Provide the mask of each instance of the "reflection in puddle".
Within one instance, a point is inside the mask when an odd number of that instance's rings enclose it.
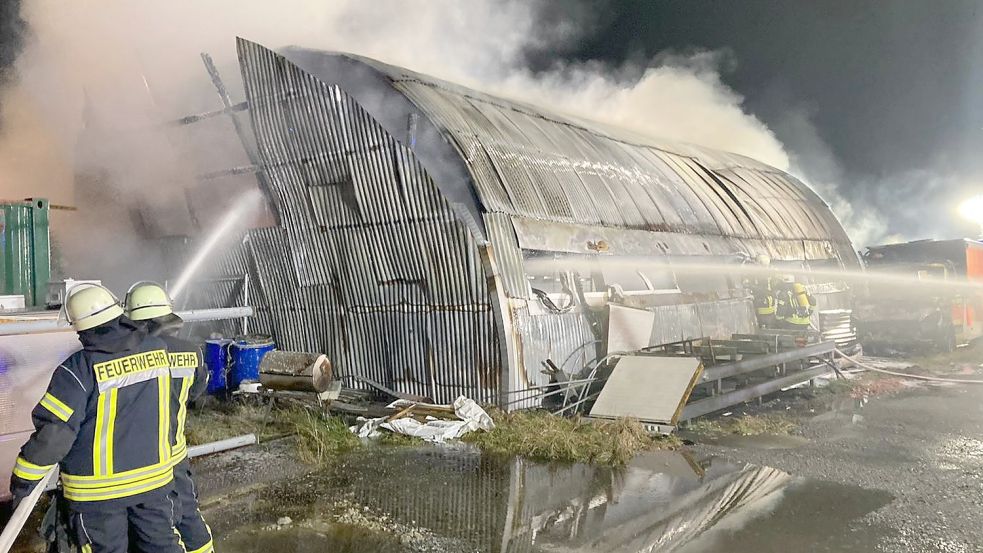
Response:
[[[772,519],[775,512],[796,512],[787,505],[789,493],[798,494],[803,484],[780,470],[713,459],[698,462],[679,452],[654,452],[637,457],[629,467],[615,468],[580,465],[552,465],[485,455],[470,449],[422,448],[363,452],[349,457],[331,470],[275,486],[237,523],[227,523],[222,543],[236,551],[483,551],[500,553],[597,551],[631,553],[676,551],[686,544],[728,543],[735,533]],[[856,513],[821,526],[828,533],[890,500],[880,495],[871,505],[859,505]],[[270,524],[286,514],[298,522],[278,529]],[[811,514],[799,512],[801,526],[818,525]],[[352,501],[357,502],[356,513],[362,520],[351,521]],[[843,488],[844,495],[868,493],[851,488]],[[240,516],[245,502],[235,501]],[[779,533],[777,544],[786,543]],[[723,530],[708,534],[711,527]]]

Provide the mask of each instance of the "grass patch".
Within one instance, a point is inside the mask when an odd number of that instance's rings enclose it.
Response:
[[[266,407],[237,403],[226,403],[212,407],[190,410],[185,427],[189,445],[203,444],[244,434],[253,433],[261,441],[293,432],[292,425],[283,417],[281,410],[272,410],[268,421],[264,421]]]
[[[768,413],[759,415],[750,415],[746,414],[739,417],[711,419],[702,419],[689,423],[687,430],[694,433],[712,437],[717,437],[727,435],[754,436],[763,435],[788,435],[798,427],[798,423],[790,417],[782,413]]]
[[[323,464],[341,453],[362,447],[362,441],[349,431],[347,423],[340,417],[323,416],[313,411],[300,407],[274,408],[267,412],[267,406],[244,403],[221,403],[198,410],[194,410],[189,414],[186,428],[189,445],[195,445],[216,441],[239,435],[253,433],[262,441],[286,435],[296,435],[297,456],[303,461],[313,465]],[[394,446],[415,445],[424,443],[421,439],[385,432],[378,442]]]
[[[538,460],[621,465],[625,464],[641,451],[655,447],[664,448],[676,448],[681,444],[676,437],[651,438],[637,421],[625,419],[610,421],[588,421],[577,418],[564,418],[542,411],[524,411],[509,413],[494,410],[490,412],[497,426],[491,432],[475,432],[462,437],[463,441],[472,443],[487,451],[511,455],[518,455]]]
[[[471,443],[488,452],[521,456],[543,461],[577,462],[612,465],[625,465],[639,452],[649,449],[674,449],[681,446],[681,441],[674,436],[652,438],[635,420],[589,421],[584,419],[559,417],[544,411],[525,411],[510,413],[489,409],[497,427],[490,432],[473,432],[463,437],[462,441]],[[350,432],[345,421],[339,417],[323,416],[313,411],[296,407],[270,410],[269,421],[264,421],[267,412],[265,406],[233,403],[191,412],[187,425],[189,443],[193,445],[210,442],[248,433],[255,433],[260,441],[288,434],[296,434],[297,454],[302,461],[314,465],[326,463],[342,453],[363,447],[363,441]],[[385,446],[417,446],[427,443],[419,438],[384,431],[375,442]]]
[[[338,454],[353,450],[362,446],[361,440],[350,431],[344,421],[337,417],[328,417],[303,409],[295,409],[285,412],[284,417],[291,425],[297,436],[297,447],[299,458],[309,464],[322,464],[336,457]]]

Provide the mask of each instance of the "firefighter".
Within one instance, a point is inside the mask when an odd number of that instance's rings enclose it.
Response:
[[[811,318],[816,306],[816,300],[807,290],[804,284],[795,280],[794,275],[783,275],[780,290],[776,293],[777,301],[776,317],[783,322],[783,328],[804,332],[809,330],[811,326]]]
[[[757,321],[760,328],[776,328],[776,306],[773,282],[771,275],[759,272],[747,279],[746,284],[752,293],[752,297],[756,312]],[[770,266],[770,257],[766,255],[758,255],[756,259],[757,266],[766,267]]]
[[[149,336],[124,316],[118,301],[107,288],[87,283],[71,289],[65,303],[66,316],[76,331],[83,347],[55,368],[46,392],[32,413],[35,430],[17,456],[10,485],[15,504],[28,495],[49,470],[60,464],[63,493],[70,515],[72,532],[82,552],[184,552],[175,527],[172,497],[173,468],[169,438],[171,388],[166,347],[160,339]]]
[[[189,553],[207,553],[213,551],[212,535],[200,512],[197,495],[187,455],[187,445],[185,435],[185,424],[189,403],[202,395],[207,387],[208,373],[202,360],[199,348],[194,344],[177,336],[183,322],[172,310],[172,301],[161,285],[144,280],[133,285],[127,293],[125,301],[126,315],[150,334],[164,340],[169,352],[172,382],[171,403],[172,416],[171,439],[173,460],[176,464],[174,468],[174,485],[177,509],[176,526]]]

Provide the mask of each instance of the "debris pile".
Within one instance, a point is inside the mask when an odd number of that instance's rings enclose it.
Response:
[[[476,430],[489,431],[495,427],[493,420],[476,402],[461,395],[452,405],[441,405],[417,402],[401,399],[389,404],[386,408],[397,410],[393,415],[369,419],[359,418],[360,424],[350,427],[351,431],[362,438],[374,438],[380,435],[380,429],[422,439],[429,442],[440,443],[458,438]]]

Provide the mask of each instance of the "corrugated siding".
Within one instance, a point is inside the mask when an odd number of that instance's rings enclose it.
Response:
[[[264,48],[243,44],[241,63],[259,149],[270,178],[272,199],[282,216],[280,229],[253,231],[249,242],[256,265],[256,278],[269,302],[268,307],[278,345],[283,349],[326,352],[341,375],[364,375],[400,391],[451,401],[462,393],[483,401],[495,401],[501,365],[479,249],[468,229],[460,223],[412,152],[391,137],[348,95],[313,78]]]
[[[542,373],[544,363],[548,358],[569,373],[576,373],[585,367],[587,363],[595,358],[595,348],[591,346],[596,340],[587,317],[584,313],[577,310],[561,314],[532,314],[527,306],[512,306],[511,312],[514,331],[520,340],[522,356],[518,367],[514,369],[510,390],[521,390],[530,386],[548,384],[550,379]]]
[[[752,334],[756,328],[755,318],[752,301],[745,299],[721,300],[720,301],[662,306],[648,309],[652,311],[655,322],[649,345],[657,345],[704,337],[726,339],[735,333]]]
[[[508,216],[497,213],[489,213],[484,216],[490,244],[497,267],[503,281],[506,293],[509,297],[526,299],[529,295],[529,288],[523,264],[523,256],[517,240],[516,233],[511,220]]]

